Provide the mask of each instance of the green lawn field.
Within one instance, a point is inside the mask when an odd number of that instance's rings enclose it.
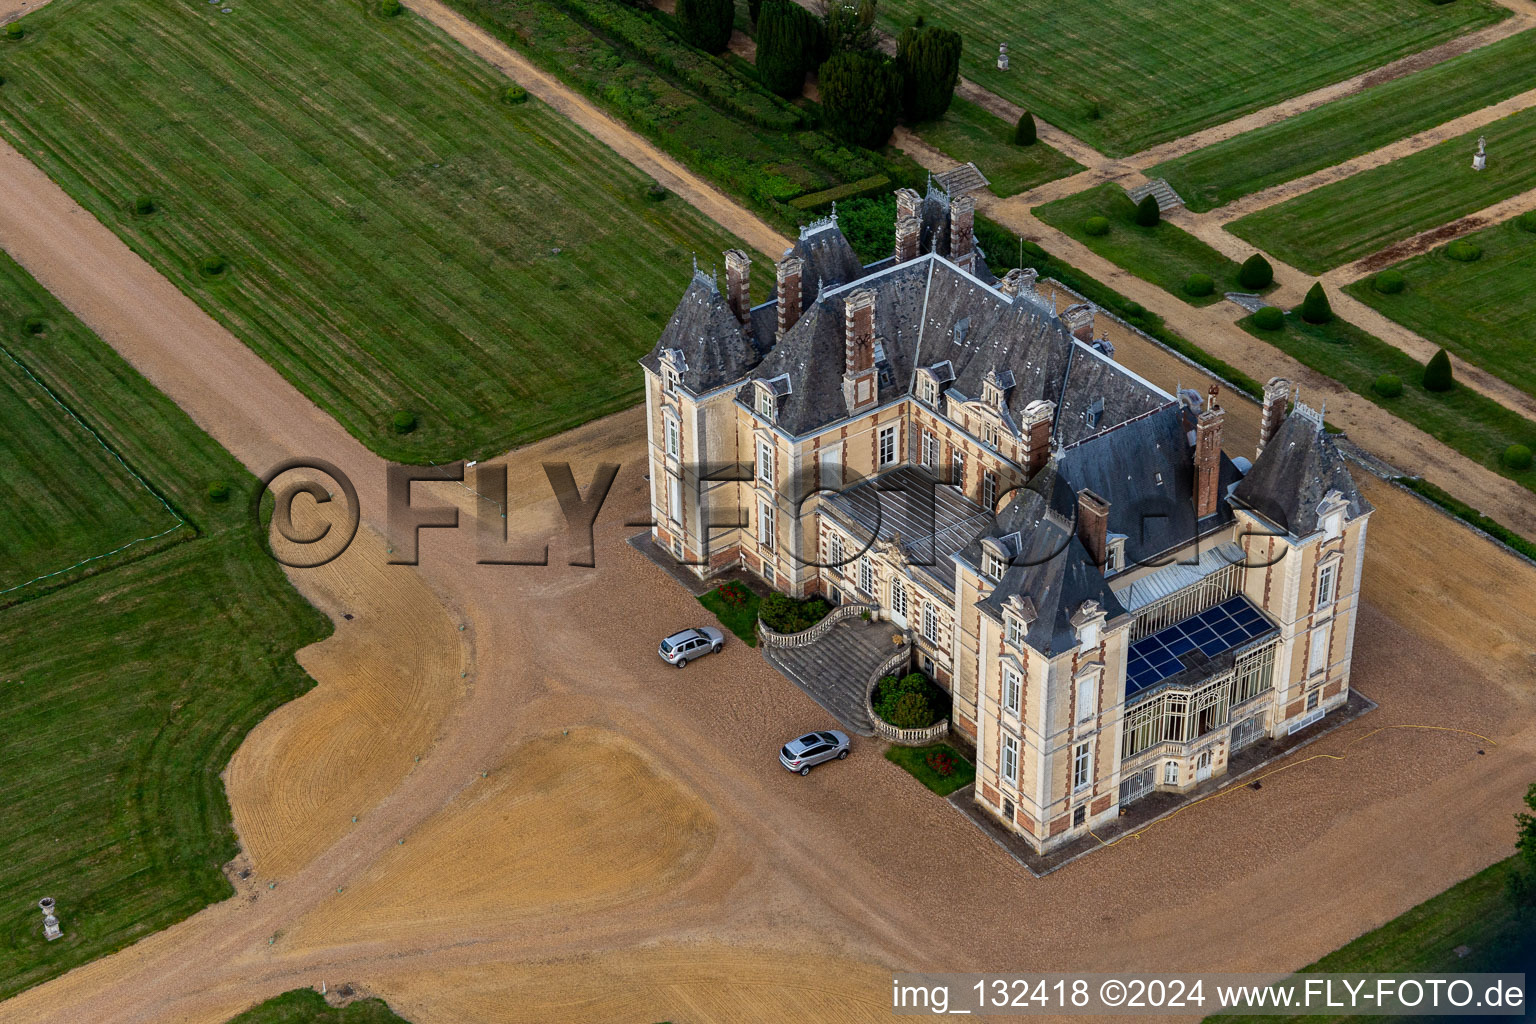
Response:
[[[1149,228],[1134,223],[1136,207],[1119,185],[1107,183],[1036,208],[1033,212],[1040,220],[1055,226],[1100,255],[1136,275],[1167,290],[1192,305],[1201,306],[1221,301],[1226,290],[1242,290],[1237,278],[1240,265],[1167,220]],[[1190,295],[1183,286],[1191,274],[1210,275],[1215,285],[1211,294],[1202,297]],[[1100,215],[1111,221],[1108,235],[1090,236],[1085,228],[1087,219]]]
[[[1002,198],[1084,169],[1081,165],[1039,140],[1026,148],[1013,143],[1014,126],[984,109],[957,96],[942,119],[915,125],[913,130],[921,140],[959,162],[974,162],[990,182],[991,191]]]
[[[1536,87],[1536,30],[1528,30],[1469,53],[1150,168],[1147,176],[1166,178],[1192,211],[1201,212],[1217,208],[1243,196],[1324,169]]]
[[[340,1009],[329,1006],[321,995],[312,989],[300,989],[289,992],[260,1004],[232,1019],[228,1024],[406,1024],[405,1020],[393,1013],[383,1001],[376,999],[360,1000]]]
[[[1423,366],[1405,353],[1339,318],[1325,325],[1308,325],[1292,312],[1281,331],[1259,330],[1248,316],[1239,325],[1259,339],[1278,348],[1309,367],[1328,376],[1472,460],[1536,492],[1536,469],[1512,470],[1499,458],[1511,443],[1536,447],[1536,423],[1463,385],[1441,394],[1422,388]],[[1384,398],[1372,386],[1384,374],[1396,375],[1405,386],[1401,396]]]
[[[329,622],[299,597],[259,543],[247,516],[252,477],[110,349],[56,305],[47,305],[47,333],[7,332],[4,347],[60,396],[63,406],[26,397],[29,436],[19,439],[11,429],[17,408],[0,367],[6,455],[40,485],[8,494],[4,534],[37,561],[39,537],[55,538],[63,551],[89,551],[122,538],[121,524],[59,514],[61,499],[110,510],[138,493],[116,474],[81,478],[69,492],[49,487],[51,472],[82,420],[188,523],[158,547],[150,545],[99,566],[102,571],[24,588],[0,614],[0,772],[6,798],[0,802],[0,999],[121,947],[233,893],[219,868],[238,852],[220,774],[242,737],[269,712],[313,685],[292,654],[329,633]],[[0,308],[38,307],[39,287],[7,260],[0,260]],[[45,943],[37,901],[45,895],[56,899],[65,937]],[[234,491],[225,504],[209,500],[207,485],[226,480]],[[143,508],[151,528],[173,516],[157,504]],[[83,438],[81,457],[96,458]]]
[[[0,608],[37,592],[192,536],[193,530],[159,493],[97,435],[87,413],[77,415],[70,406],[71,382],[78,372],[69,359],[80,352],[85,329],[9,257],[0,252],[0,415],[5,443],[0,444]],[[15,350],[27,341],[49,354],[46,370],[32,368]]]
[[[1482,0],[1460,0],[1440,7],[1427,0],[1302,0],[1282,5],[1216,0],[1193,9],[1117,0],[1092,4],[1061,4],[1038,0],[949,0],[884,0],[880,6],[883,27],[894,35],[921,13],[928,23],[954,29],[964,36],[963,75],[1072,133],[1111,156],[1123,156],[1359,73],[1506,17],[1508,12]],[[999,42],[1009,43],[1011,69],[1003,73],[995,67]]]
[[[678,199],[649,200],[650,179],[542,104],[503,102],[508,81],[412,14],[384,19],[353,0],[271,0],[231,8],[179,0],[58,0],[24,19],[26,38],[3,44],[5,85],[0,96],[0,131],[101,220],[370,447],[388,457],[419,462],[483,455],[556,432],[639,400],[634,360],[650,347],[685,287],[693,253],[708,267],[735,241]],[[419,417],[415,433],[394,434],[390,417],[402,409]],[[136,197],[152,198],[157,210],[147,217],[129,212]],[[208,257],[229,264],[217,279],[201,271]]]
[[[1517,219],[1465,236],[1482,249],[1483,256],[1473,263],[1450,260],[1441,248],[1396,265],[1406,280],[1406,290],[1393,296],[1376,291],[1370,277],[1348,286],[1345,291],[1412,330],[1532,394],[1536,394],[1536,276],[1536,232],[1522,229]]]
[[[1403,239],[1473,213],[1536,186],[1536,161],[1529,156],[1536,148],[1536,107],[1397,161],[1345,179],[1243,217],[1227,226],[1229,231],[1312,275],[1370,254]],[[1487,137],[1488,165],[1482,173],[1472,170],[1472,158],[1479,134]]]

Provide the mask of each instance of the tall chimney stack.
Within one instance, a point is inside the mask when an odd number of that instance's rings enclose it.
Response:
[[[895,262],[900,263],[909,261],[917,257],[920,244],[921,222],[919,213],[921,200],[916,191],[909,188],[903,188],[896,191],[895,250]]]
[[[845,371],[843,377],[845,403],[851,416],[873,406],[878,399],[877,378],[874,363],[874,309],[876,294],[873,290],[861,289],[848,295],[845,301]]]
[[[1108,521],[1110,505],[1107,501],[1087,488],[1078,491],[1076,534],[1087,550],[1095,565],[1102,571],[1107,571],[1108,551]]]
[[[1210,389],[1208,399],[1196,422],[1195,462],[1196,516],[1201,519],[1216,513],[1218,504],[1222,432],[1224,411],[1218,403],[1218,386],[1213,384]]]
[[[974,272],[976,259],[974,239],[974,199],[968,195],[963,195],[952,200],[950,206],[950,257],[953,262],[967,272]]]
[[[1260,455],[1284,422],[1291,388],[1289,380],[1276,376],[1271,378],[1264,387],[1260,430],[1256,458]]]
[[[1008,271],[1000,285],[1000,291],[1011,299],[1015,299],[1019,294],[1033,291],[1038,277],[1038,272],[1033,268],[1015,268]]]
[[[725,252],[725,261],[727,285],[727,301],[730,308],[740,323],[749,326],[750,300],[749,278],[751,261],[747,253],[739,249],[732,249]]]
[[[1030,402],[1023,411],[1022,421],[1023,449],[1023,466],[1027,474],[1031,477],[1049,461],[1051,453],[1051,430],[1055,412],[1054,402],[1042,399]]]
[[[1091,344],[1095,319],[1094,308],[1090,303],[1077,303],[1066,308],[1061,314],[1061,319],[1075,338],[1087,344]]]
[[[801,314],[802,290],[801,279],[804,265],[802,259],[789,254],[777,264],[776,273],[777,306],[778,320],[776,339],[781,339],[797,322]]]

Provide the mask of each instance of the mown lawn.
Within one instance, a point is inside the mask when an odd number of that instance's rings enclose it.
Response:
[[[1529,155],[1536,150],[1536,108],[1531,108],[1395,162],[1353,176],[1248,215],[1227,226],[1229,231],[1308,273],[1317,274],[1372,253],[1418,233],[1455,220],[1536,187],[1536,161]],[[1479,134],[1487,137],[1488,165],[1481,173],[1471,168]]]
[[[1523,230],[1517,218],[1465,237],[1482,249],[1483,256],[1475,262],[1459,262],[1446,257],[1443,247],[1396,265],[1406,280],[1406,289],[1394,296],[1380,293],[1369,276],[1345,288],[1348,293],[1423,336],[1530,393],[1536,394],[1536,239],[1536,231]]]
[[[1007,197],[1044,183],[1083,170],[1082,165],[1040,141],[1028,146],[1017,146],[1013,140],[1015,127],[981,107],[956,96],[944,117],[915,125],[912,129],[923,141],[959,162],[974,162],[990,182],[991,191],[1001,197]]]
[[[1158,165],[1147,171],[1149,177],[1165,177],[1194,212],[1216,209],[1246,195],[1327,168],[1536,87],[1536,31],[1528,30],[1461,56]]]
[[[1313,973],[1430,973],[1527,972],[1536,958],[1536,913],[1518,917],[1506,893],[1507,878],[1516,867],[1516,857],[1494,864],[1297,972],[1301,975]],[[1338,1021],[1402,1020],[1355,1015],[1282,1016],[1278,1015],[1233,1015],[1212,1016],[1209,1021],[1267,1024],[1304,1021],[1325,1024]],[[1470,949],[1468,956],[1458,958],[1455,949],[1464,946]]]
[[[885,0],[880,5],[882,26],[894,35],[921,13],[927,22],[960,31],[965,43],[961,71],[966,77],[1084,139],[1109,156],[1122,156],[1356,74],[1506,17],[1507,12],[1481,0],[1462,0],[1439,7],[1428,0],[1299,0],[1286,4],[1255,4],[1231,0],[1213,0],[1196,8],[1113,0],[1091,4],[1062,4],[1039,0],[949,0]],[[1011,70],[1001,73],[996,66],[999,41],[1009,43]]]
[[[757,647],[756,628],[761,598],[739,583],[733,582],[713,589],[698,597],[699,602],[716,616],[722,625],[750,647]]]
[[[27,38],[6,45],[0,131],[108,226],[371,448],[387,457],[418,462],[486,455],[561,430],[639,400],[634,360],[651,346],[686,284],[692,257],[709,267],[734,240],[677,199],[647,200],[648,177],[538,102],[505,103],[507,80],[412,14],[383,19],[353,0],[268,0],[231,9],[183,0],[59,0],[23,19]],[[416,432],[397,436],[389,422],[398,409],[418,415]],[[152,198],[158,212],[143,217],[128,212],[136,197]],[[218,279],[203,274],[200,263],[211,256],[229,264]]]
[[[0,252],[0,418],[5,440],[0,446],[0,608],[35,592],[192,536],[194,531],[154,488],[96,435],[89,409],[77,414],[71,407],[73,379],[81,372],[71,361],[95,356],[85,328],[8,256]],[[30,365],[22,345],[46,354],[46,367]]]
[[[1536,446],[1536,423],[1460,384],[1448,392],[1434,393],[1422,387],[1423,366],[1400,350],[1338,318],[1325,325],[1307,325],[1293,312],[1280,331],[1265,331],[1255,327],[1250,316],[1238,322],[1245,330],[1349,388],[1476,462],[1532,490],[1536,490],[1536,469],[1512,470],[1499,460],[1509,444]],[[1403,395],[1385,399],[1371,386],[1383,374],[1397,375],[1404,385]]]
[[[329,1006],[321,995],[312,989],[300,989],[285,993],[248,1010],[232,1019],[228,1024],[408,1024],[405,1020],[393,1013],[383,1001],[378,999],[359,1000],[339,1009]]]
[[[957,751],[947,744],[940,743],[924,747],[910,747],[892,746],[888,748],[885,755],[887,759],[903,768],[929,789],[941,797],[946,796],[974,781],[975,767]],[[951,759],[954,765],[949,775],[941,775],[928,762],[929,754],[938,754]]]
[[[1135,223],[1136,206],[1119,185],[1107,183],[1034,209],[1035,215],[1129,272],[1163,288],[1192,305],[1202,306],[1221,301],[1226,290],[1243,290],[1237,278],[1240,265],[1186,231],[1165,220],[1150,228]],[[1201,297],[1193,296],[1184,289],[1189,276],[1196,273],[1210,276],[1215,284],[1211,294]],[[1108,235],[1090,236],[1085,226],[1089,217],[1105,216],[1111,224]]]
[[[55,306],[46,335],[9,335],[5,344],[189,523],[163,546],[120,558],[93,575],[23,589],[20,602],[0,609],[0,772],[6,798],[0,802],[0,999],[165,927],[232,893],[219,868],[238,852],[220,774],[245,734],[268,713],[313,685],[292,654],[328,634],[329,622],[299,597],[255,537],[246,509],[254,478],[82,325]],[[49,461],[66,453],[54,435],[71,436],[76,424],[64,409],[40,403],[39,437],[12,440],[7,417],[5,450],[19,454],[23,469],[46,480]],[[106,538],[91,518],[54,519],[50,527],[67,546],[84,551]],[[13,494],[9,522],[24,524],[52,509],[59,494],[42,488]],[[80,501],[110,505],[123,481],[111,475],[78,482]],[[37,899],[55,897],[65,938],[44,942]],[[10,266],[0,280],[6,303],[20,291],[35,300],[39,286]],[[233,491],[227,503],[212,503],[205,490],[211,480],[228,480]]]

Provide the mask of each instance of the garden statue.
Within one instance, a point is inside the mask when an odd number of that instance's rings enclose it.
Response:
[[[1485,137],[1479,136],[1477,150],[1473,160],[1473,170],[1480,171],[1486,168],[1486,155],[1485,151],[1486,141]]]
[[[1006,72],[1009,68],[1009,58],[1007,50],[1007,42],[999,44],[999,53],[997,63],[998,70]]]

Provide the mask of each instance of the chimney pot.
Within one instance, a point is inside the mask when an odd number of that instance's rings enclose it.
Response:
[[[1204,408],[1196,418],[1195,443],[1195,495],[1197,518],[1202,519],[1215,513],[1218,505],[1222,431],[1224,412],[1218,402],[1218,387],[1213,384]]]
[[[1051,455],[1051,430],[1056,408],[1052,401],[1041,399],[1028,403],[1022,414],[1023,460],[1025,472],[1030,476],[1046,465]]]
[[[1290,381],[1277,376],[1271,378],[1264,387],[1259,439],[1255,458],[1257,458],[1273,438],[1286,418],[1291,389]]]
[[[1077,536],[1087,550],[1094,564],[1103,571],[1107,571],[1108,555],[1108,521],[1110,505],[1107,501],[1087,488],[1078,491],[1077,523],[1076,528]]]
[[[777,264],[776,273],[778,322],[776,340],[781,339],[798,321],[801,315],[803,260],[790,254]]]
[[[974,239],[974,198],[969,195],[963,195],[952,200],[950,204],[950,257],[953,262],[967,272],[974,272],[976,259]]]
[[[749,326],[750,300],[749,279],[751,260],[747,253],[739,249],[732,249],[725,252],[725,260],[727,283],[727,303],[741,324]]]

